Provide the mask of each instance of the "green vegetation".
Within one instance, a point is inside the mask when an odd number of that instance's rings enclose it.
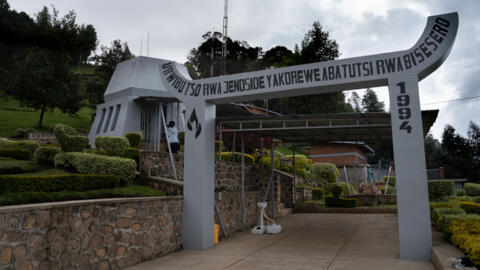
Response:
[[[53,167],[54,165],[54,159],[55,155],[61,152],[61,150],[59,147],[51,146],[40,146],[34,153],[33,160],[38,164],[45,166]]]
[[[331,194],[326,195],[325,198],[325,205],[328,207],[339,207],[350,208],[354,208],[358,206],[358,200],[355,198],[343,198],[340,196],[342,193],[342,188],[339,186],[334,186],[331,190]]]
[[[277,151],[284,155],[285,156],[289,155],[293,155],[293,150],[292,146],[288,144],[284,144],[283,146],[279,146],[275,147],[275,151]],[[309,155],[309,154],[304,147],[296,147],[295,152],[296,156],[298,155],[302,155],[308,157]]]
[[[41,192],[56,192],[69,190],[70,191],[83,191],[118,187],[120,183],[118,177],[114,176],[98,175],[65,174],[64,174],[60,175],[46,175],[40,176],[10,175],[0,176],[0,193],[5,194],[5,193],[28,192],[36,191]]]
[[[63,152],[80,152],[84,149],[88,147],[89,141],[87,137],[83,136],[79,136],[76,130],[68,125],[62,124],[57,124],[54,128],[54,132],[55,136],[58,141]]]
[[[0,137],[12,137],[16,135],[15,129],[20,128],[34,128],[37,124],[39,112],[34,110],[24,108],[16,101],[12,99],[4,99],[0,98]],[[70,115],[66,113],[62,113],[59,109],[55,109],[52,111],[45,112],[44,121],[44,127],[40,129],[36,128],[34,129],[40,132],[51,132],[51,129],[58,123],[63,123],[71,126],[80,131],[87,132],[90,128],[92,122],[91,121],[90,110],[87,108],[83,108],[74,115]]]
[[[36,164],[35,164],[28,160],[18,160],[10,158],[2,157],[0,157],[0,175],[9,174],[15,174],[32,172],[36,172],[42,169],[42,167]]]
[[[141,141],[141,135],[137,133],[128,133],[124,135],[127,139],[129,143],[130,147],[134,148],[138,148]]]
[[[79,191],[44,192],[28,192],[8,193],[0,195],[0,205],[13,205],[33,203],[48,202],[74,200],[99,199],[106,198],[131,197],[163,196],[166,196],[165,192],[153,189],[149,187],[133,185],[128,185],[130,186],[107,189],[94,190],[81,192]]]
[[[480,184],[472,183],[465,183],[464,188],[464,192],[465,190],[466,195],[471,196],[480,196]]]
[[[95,139],[95,146],[98,151],[103,152],[107,155],[110,156],[117,156],[121,157],[124,156],[126,150],[129,146],[130,145],[128,140],[124,137],[112,136],[97,136]]]
[[[454,194],[454,182],[450,180],[429,180],[428,183],[428,187],[429,199],[434,201],[441,200],[445,198]]]

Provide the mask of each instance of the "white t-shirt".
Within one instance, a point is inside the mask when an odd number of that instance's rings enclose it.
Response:
[[[167,128],[167,133],[168,139],[170,143],[179,143],[178,136],[178,132],[176,128],[177,127],[171,127]]]

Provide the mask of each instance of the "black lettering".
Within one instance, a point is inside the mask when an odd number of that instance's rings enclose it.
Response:
[[[419,46],[421,50],[425,55],[426,57],[430,57],[432,54],[425,45],[423,42],[422,44],[419,45],[421,46]]]
[[[395,71],[395,58],[385,59],[386,64],[386,68],[388,73],[396,72]]]
[[[319,68],[315,68],[314,71],[314,75],[315,81],[321,81],[320,75],[320,71]]]
[[[417,62],[419,63],[422,63],[425,59],[425,58],[422,53],[421,53],[419,48],[416,48],[414,51],[415,56],[421,59]]]
[[[438,45],[434,42],[430,41],[430,39],[428,36],[425,40],[425,43],[430,47],[434,46],[432,47],[434,47],[433,50],[434,52],[438,47]]]
[[[313,70],[309,69],[308,69],[304,71],[305,77],[306,82],[311,82],[313,78],[312,75],[313,77]]]
[[[385,69],[383,60],[376,60],[376,63],[377,75],[379,74],[383,74],[385,73]]]

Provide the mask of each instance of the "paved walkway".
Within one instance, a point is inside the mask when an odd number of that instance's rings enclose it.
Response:
[[[399,260],[398,233],[397,219],[395,214],[292,214],[278,219],[284,231],[277,235],[253,235],[248,232],[235,234],[222,241],[212,249],[201,251],[182,251],[151,261],[137,265],[129,269],[151,270],[156,269],[337,269],[406,269],[411,270],[434,269],[430,262],[418,262]]]

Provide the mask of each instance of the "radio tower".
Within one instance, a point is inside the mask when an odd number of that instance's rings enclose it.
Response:
[[[228,14],[228,0],[225,0],[224,4],[224,8],[223,27],[223,34],[222,53],[222,75],[226,75],[227,74],[226,69],[226,65],[227,45],[227,34]]]

